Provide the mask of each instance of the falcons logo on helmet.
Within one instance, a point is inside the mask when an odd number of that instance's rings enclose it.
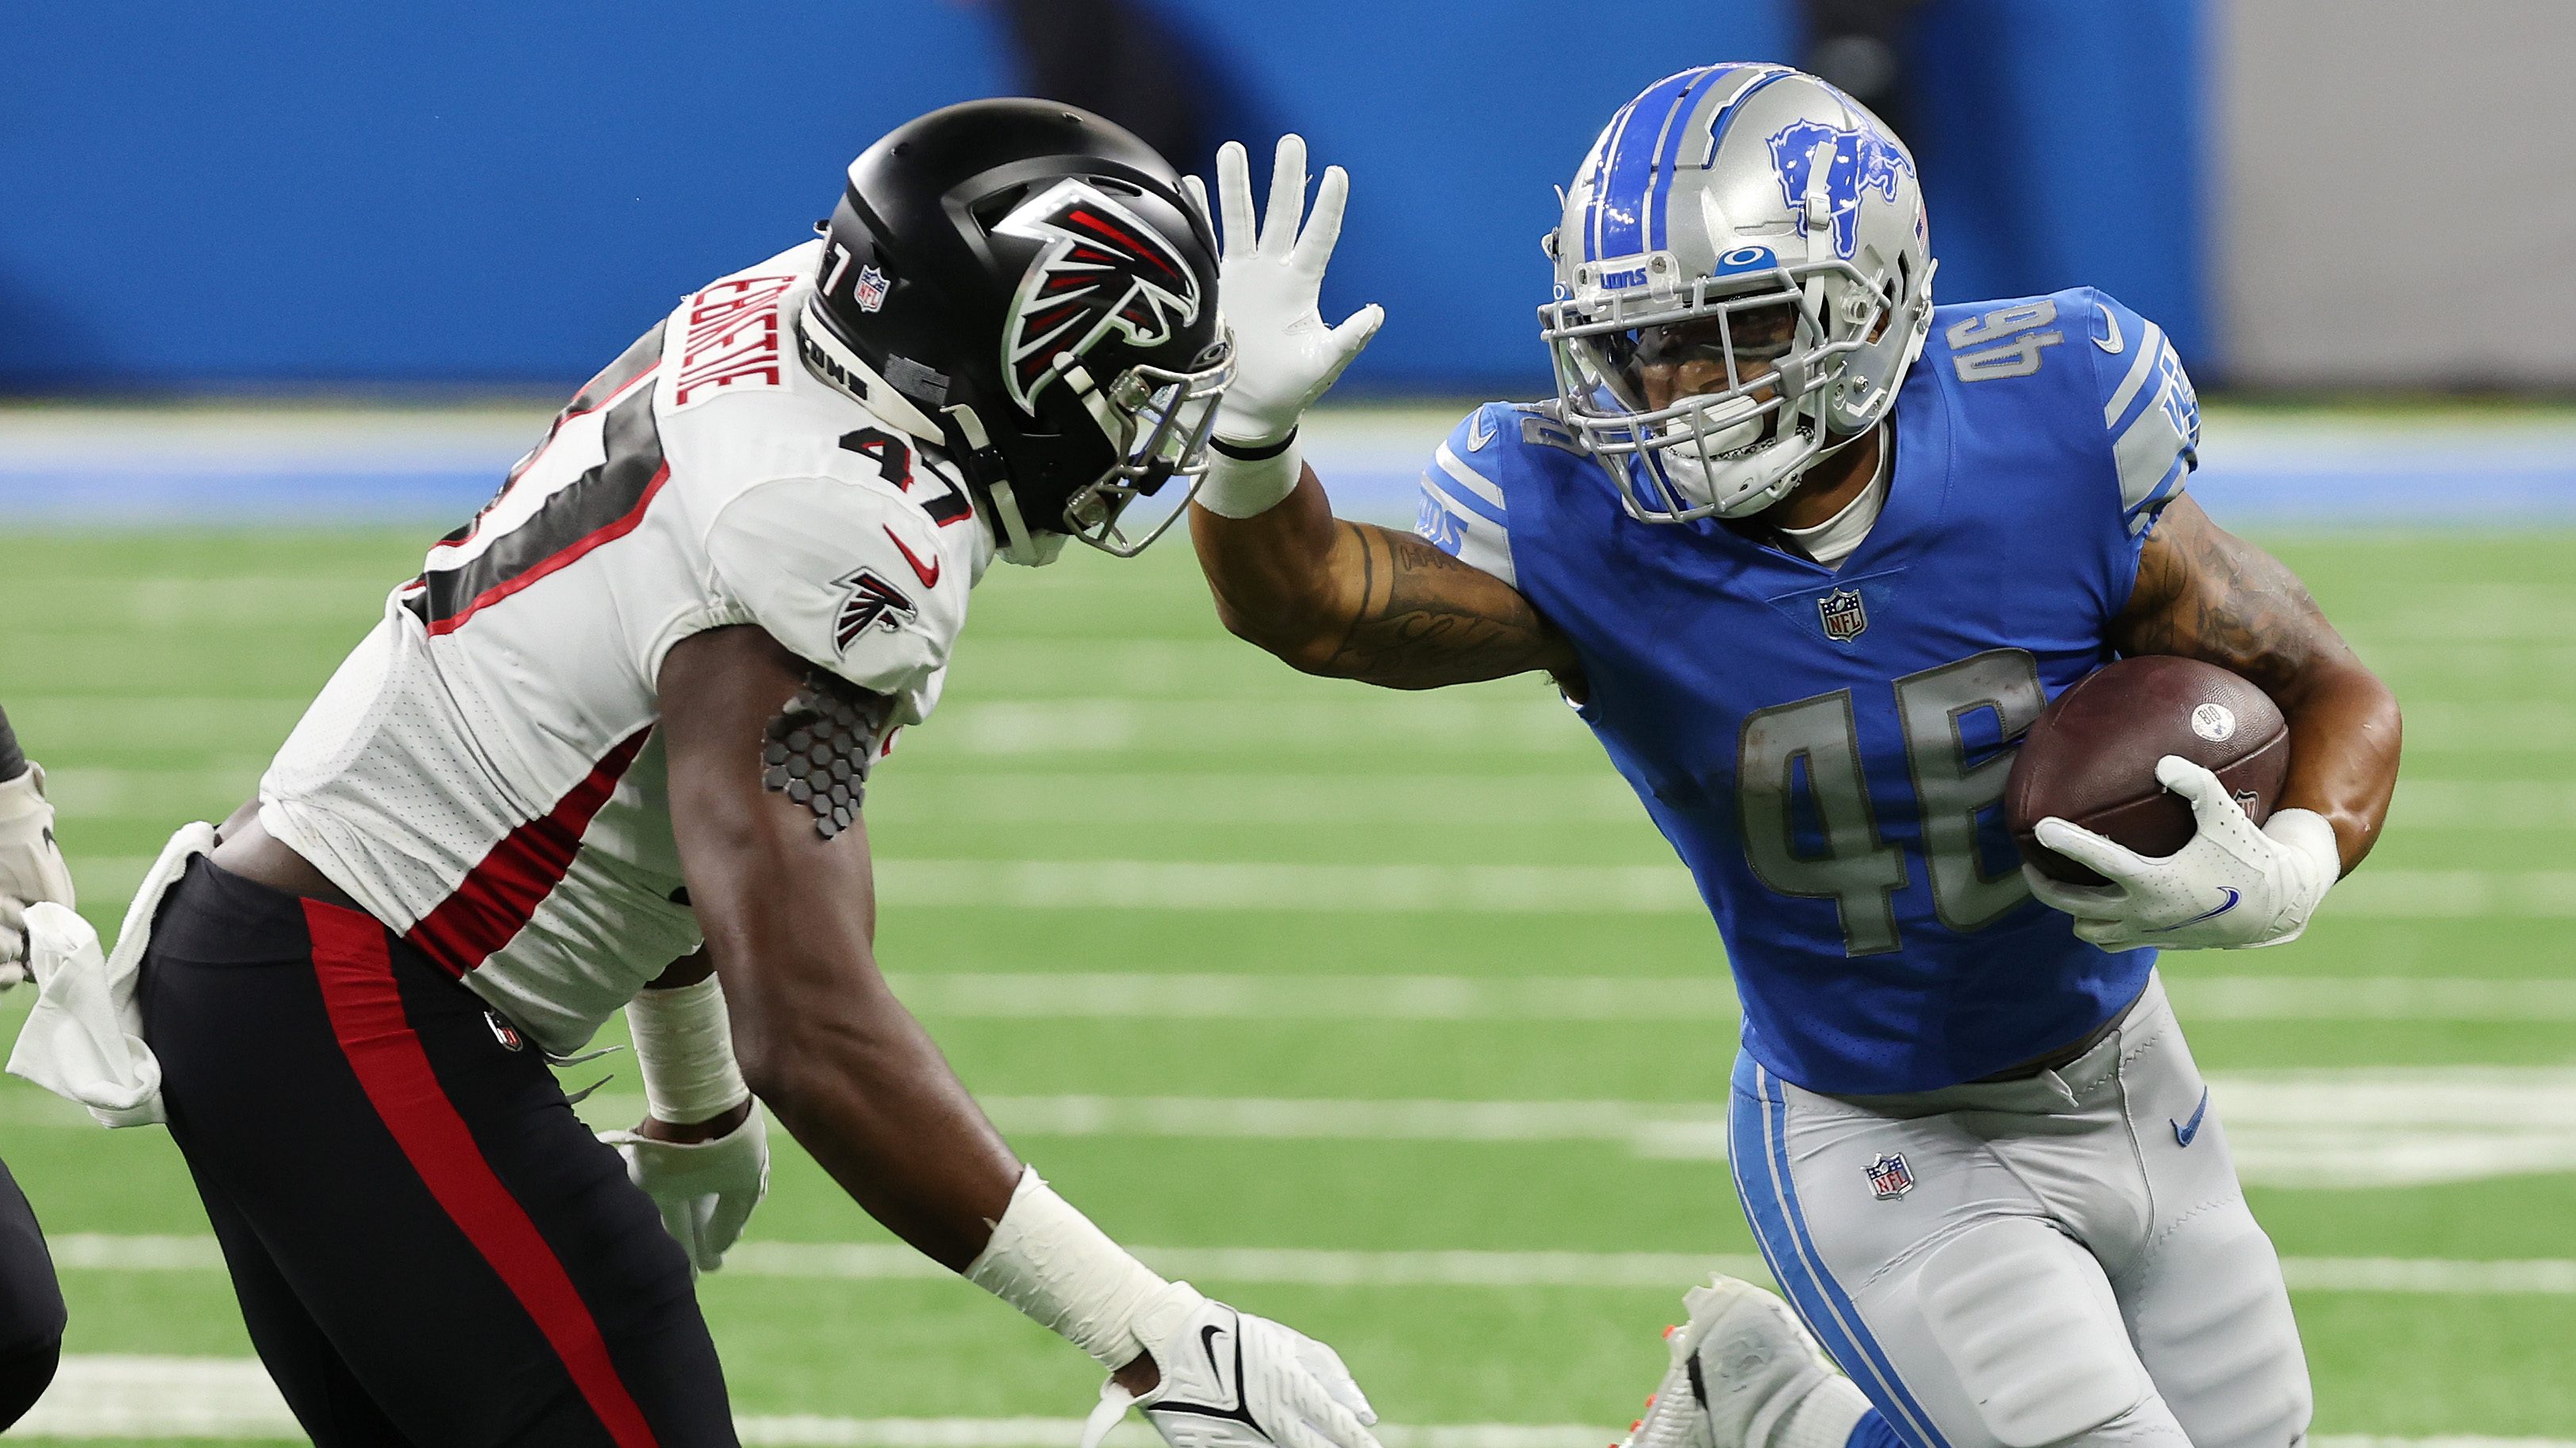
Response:
[[[1176,249],[1152,228],[1095,187],[1079,179],[1066,179],[1014,208],[993,230],[1043,244],[1017,290],[1003,332],[1003,374],[1012,399],[1034,416],[1033,400],[1059,353],[1082,357],[1114,328],[1140,349],[1155,347],[1198,318],[1201,302],[1197,280]]]
[[[918,612],[915,603],[903,592],[869,569],[860,567],[837,582],[846,591],[837,615],[834,633],[836,649],[843,652],[871,627],[880,627],[892,633]]]

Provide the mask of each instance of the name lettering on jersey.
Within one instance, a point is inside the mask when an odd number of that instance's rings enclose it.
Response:
[[[862,567],[836,581],[845,592],[835,621],[835,649],[845,654],[849,646],[873,627],[895,632],[917,614],[917,607],[906,594],[871,569]]]
[[[779,387],[783,380],[780,301],[799,279],[792,274],[728,279],[712,285],[691,297],[673,404],[674,411],[734,389]]]

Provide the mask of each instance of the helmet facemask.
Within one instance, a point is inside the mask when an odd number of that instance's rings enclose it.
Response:
[[[1060,356],[1050,375],[1070,388],[1107,441],[1111,462],[1097,477],[1071,491],[1061,518],[1066,534],[1114,556],[1130,558],[1154,542],[1182,516],[1205,478],[1216,407],[1234,376],[1233,350],[1227,341],[1210,364],[1188,373],[1142,364],[1133,365],[1102,388],[1071,355]],[[1126,525],[1140,500],[1152,500],[1151,519],[1133,531]],[[1166,493],[1176,479],[1180,489]]]
[[[1830,261],[1694,278],[1685,289],[1642,287],[1542,307],[1543,333],[1554,359],[1562,418],[1618,481],[1629,514],[1642,521],[1671,522],[1755,514],[1784,497],[1812,465],[1850,439],[1830,425],[1843,413],[1884,411],[1877,398],[1854,397],[1849,361],[1882,336],[1894,307],[1850,262]]]

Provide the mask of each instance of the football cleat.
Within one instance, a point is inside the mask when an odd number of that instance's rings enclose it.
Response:
[[[1686,1323],[1665,1332],[1671,1367],[1648,1402],[1647,1412],[1617,1448],[1764,1448],[1794,1408],[1836,1371],[1815,1340],[1778,1295],[1739,1279],[1716,1274],[1708,1284],[1685,1293]]]

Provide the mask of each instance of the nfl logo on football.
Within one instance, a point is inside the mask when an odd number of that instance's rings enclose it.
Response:
[[[1861,595],[1850,589],[1838,589],[1818,600],[1820,619],[1827,637],[1836,642],[1846,642],[1858,636],[1866,629],[1868,622]]]
[[[890,280],[880,269],[873,266],[864,266],[853,284],[853,298],[862,311],[873,313],[881,310],[887,295]]]
[[[1917,1181],[1901,1154],[1882,1154],[1873,1159],[1865,1169],[1876,1199],[1884,1201],[1900,1199],[1914,1189]]]

